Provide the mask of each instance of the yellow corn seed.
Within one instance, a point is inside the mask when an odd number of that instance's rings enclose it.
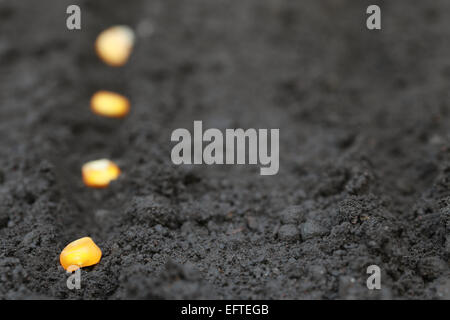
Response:
[[[60,262],[64,269],[70,272],[77,270],[79,268],[93,265],[97,264],[100,260],[102,255],[102,251],[93,241],[90,237],[83,237],[68,244],[63,250],[60,255]]]
[[[97,92],[92,96],[91,101],[91,110],[95,113],[102,116],[116,118],[121,118],[125,116],[129,113],[130,107],[130,102],[126,97],[116,93],[109,91],[102,90]]]
[[[104,188],[108,186],[112,180],[117,179],[121,172],[119,167],[113,162],[106,159],[102,159],[89,162],[83,165],[82,170],[82,174],[83,180],[86,186],[96,188]]]
[[[113,26],[100,33],[96,40],[95,46],[98,56],[107,64],[114,67],[123,66],[128,60],[133,48],[135,36],[133,30],[127,26]]]

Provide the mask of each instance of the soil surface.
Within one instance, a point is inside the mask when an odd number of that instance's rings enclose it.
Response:
[[[377,1],[382,9],[382,31],[370,31],[365,28],[366,8],[372,2],[346,0],[300,1],[254,0],[49,1],[1,0],[0,11],[0,298],[115,299],[230,299],[429,299],[450,299],[450,132],[450,1]],[[205,128],[280,128],[280,172],[274,176],[260,176],[258,166],[174,166],[171,161],[171,132],[178,127],[193,130],[193,120],[202,120]],[[111,68],[97,58],[93,46],[97,33],[114,24],[127,24],[139,32],[129,64],[120,68]],[[104,253],[100,264],[81,269],[81,291],[66,288],[67,275],[59,263],[59,253],[69,242],[90,235]],[[89,109],[90,97],[98,89],[110,89],[129,96],[133,109],[127,118],[117,121],[96,116]],[[124,173],[105,190],[88,189],[82,182],[80,169],[84,162],[106,157],[118,162]],[[82,9],[82,31],[69,31],[66,27],[66,6],[77,3]],[[367,266],[375,264],[381,268],[381,290],[367,290]]]

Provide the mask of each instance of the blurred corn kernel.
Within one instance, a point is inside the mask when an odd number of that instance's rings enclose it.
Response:
[[[114,67],[123,66],[128,60],[133,48],[135,37],[133,30],[127,26],[113,26],[100,33],[96,40],[95,46],[98,56],[107,64]]]
[[[95,113],[102,116],[116,118],[120,118],[124,117],[129,113],[130,107],[130,102],[125,96],[109,91],[102,90],[97,92],[92,96],[91,101],[91,110]]]
[[[121,172],[119,167],[113,162],[104,158],[99,160],[92,161],[83,165],[82,170],[82,177],[84,182],[86,186],[94,188],[104,188],[108,186],[112,180],[114,180],[118,178]]]

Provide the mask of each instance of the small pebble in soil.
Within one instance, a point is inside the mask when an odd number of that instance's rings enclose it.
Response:
[[[93,95],[90,102],[91,106],[91,110],[96,114],[101,116],[113,118],[120,118],[124,117],[129,113],[130,107],[130,103],[128,99],[124,96],[114,92],[102,90],[100,90]]]
[[[97,54],[104,62],[110,66],[115,67],[123,66],[128,60],[133,48],[135,37],[133,30],[127,26],[113,26],[100,33],[96,40],[95,46]]]
[[[68,244],[63,250],[60,255],[60,262],[64,269],[71,273],[81,267],[91,266],[96,264],[101,260],[102,252],[98,246],[94,242],[90,237],[83,237]]]
[[[108,186],[112,180],[114,180],[118,178],[121,172],[118,166],[113,162],[106,159],[102,159],[89,162],[83,165],[82,170],[82,174],[83,180],[86,186],[96,188],[104,188]]]
[[[314,221],[310,220],[309,220],[304,223],[303,223],[300,228],[303,241],[304,240],[310,239],[315,237],[325,235],[328,231],[328,230]]]
[[[280,217],[283,223],[290,224],[295,224],[304,221],[305,212],[306,212],[305,208],[301,206],[291,206],[284,209],[284,210],[280,212]]]
[[[295,225],[291,224],[287,224],[282,226],[281,226],[279,230],[278,231],[278,236],[280,240],[289,241],[294,241],[299,239],[299,233],[298,229]]]

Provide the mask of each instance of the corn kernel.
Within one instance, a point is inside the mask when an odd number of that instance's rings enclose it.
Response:
[[[121,172],[119,167],[111,161],[106,159],[102,159],[89,162],[83,165],[82,170],[82,174],[83,180],[86,186],[96,188],[104,188],[108,186],[112,180],[117,179]]]
[[[95,113],[102,116],[116,118],[120,118],[125,116],[129,113],[130,107],[130,102],[126,97],[116,93],[108,91],[102,90],[97,92],[92,96],[91,101],[91,110]]]
[[[133,30],[126,26],[113,26],[100,33],[96,40],[96,44],[95,45],[98,56],[107,64],[114,67],[123,66],[127,62],[133,48],[135,36]]]
[[[101,249],[96,245],[90,237],[83,237],[68,244],[63,250],[60,255],[60,262],[64,269],[69,272],[73,272],[79,268],[94,265],[98,263],[101,259],[102,253]]]

